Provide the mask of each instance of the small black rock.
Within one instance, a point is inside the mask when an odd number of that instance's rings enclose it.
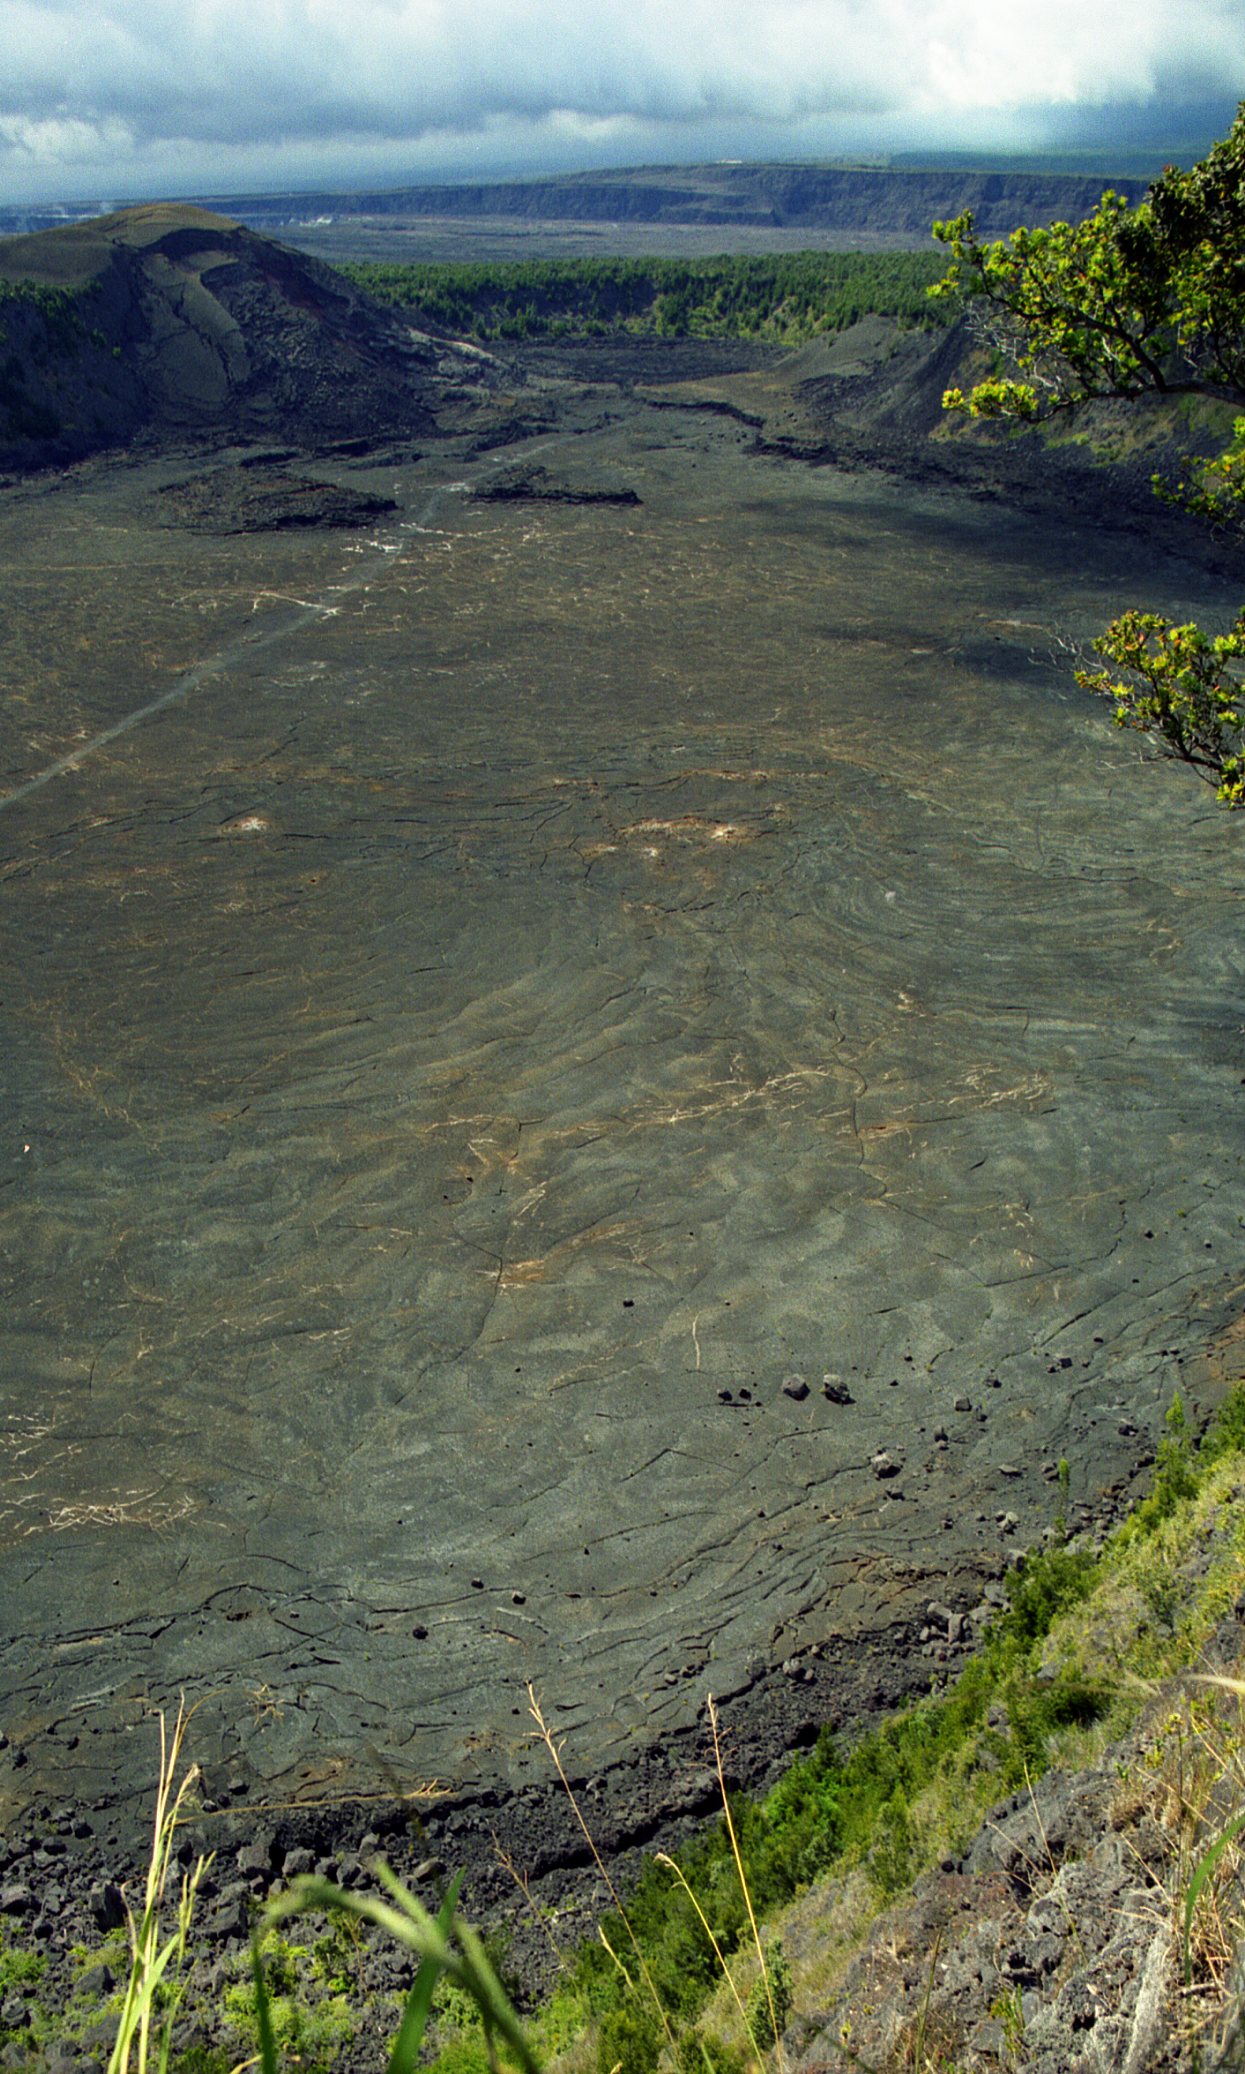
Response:
[[[124,1901],[120,1888],[115,1882],[107,1881],[91,1886],[88,1897],[88,1904],[92,1918],[97,1928],[103,1933],[122,1927],[127,1919]]]

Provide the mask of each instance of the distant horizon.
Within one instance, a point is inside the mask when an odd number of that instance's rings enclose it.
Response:
[[[132,0],[0,0],[0,206],[32,208],[229,193],[381,191],[416,185],[523,180],[647,165],[924,160],[950,153],[994,160],[1073,152],[1109,173],[1122,163],[1198,155],[1231,124],[1245,93],[1245,18],[1238,0],[1065,0],[1023,9],[980,0],[726,0],[599,0],[587,14],[576,0],[456,0],[452,10],[423,0],[147,0],[140,10]]]
[[[327,177],[250,187],[192,182],[174,189],[124,193],[31,194],[0,201],[0,221],[21,213],[63,215],[67,221],[128,208],[160,204],[227,201],[261,203],[284,199],[394,195],[409,190],[462,187],[534,186],[553,182],[616,178],[652,172],[667,175],[716,168],[804,167],[829,171],[875,170],[902,173],[962,171],[1153,181],[1168,163],[1187,164],[1204,155],[1216,139],[1213,133],[1202,139],[1171,140],[1166,146],[1066,146],[1019,150],[946,147],[883,152],[856,151],[652,159],[552,165],[539,169],[447,166],[411,176],[352,182]]]

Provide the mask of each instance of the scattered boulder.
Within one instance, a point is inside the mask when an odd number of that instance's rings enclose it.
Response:
[[[103,1881],[91,1887],[88,1899],[90,1911],[95,1924],[101,1933],[105,1934],[124,1925],[127,1919],[124,1899],[119,1885],[113,1881]]]

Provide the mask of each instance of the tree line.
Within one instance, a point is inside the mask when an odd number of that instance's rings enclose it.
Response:
[[[725,256],[696,259],[593,259],[421,264],[351,263],[339,269],[368,293],[411,314],[424,328],[486,342],[547,340],[624,335],[659,338],[746,339],[790,345],[844,329],[872,312],[909,327],[945,322],[944,312],[929,300],[928,291],[943,269],[937,255],[903,252],[869,254],[802,252],[775,256]]]

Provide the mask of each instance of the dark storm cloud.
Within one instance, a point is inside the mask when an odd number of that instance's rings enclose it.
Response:
[[[594,0],[337,0],[0,0],[0,189],[12,193],[73,178],[133,191],[190,176],[232,183],[250,167],[277,177],[326,160],[365,167],[405,150],[413,167],[455,154],[582,160],[654,151],[669,136],[674,156],[721,149],[731,127],[816,150],[859,141],[873,125],[880,140],[963,133],[1004,117],[1022,140],[1037,141],[1045,114],[1245,92],[1245,29],[1238,0],[1054,2],[1043,7],[998,0]]]

